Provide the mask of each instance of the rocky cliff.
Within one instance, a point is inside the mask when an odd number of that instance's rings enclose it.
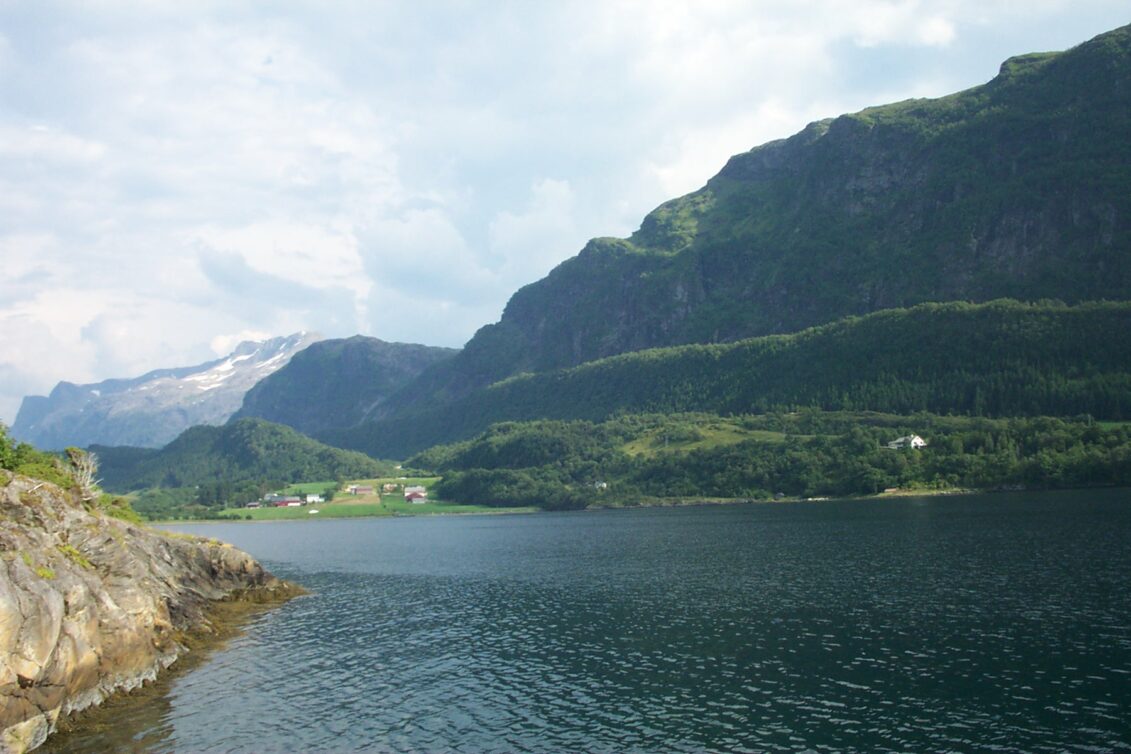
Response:
[[[116,691],[130,690],[150,680],[185,652],[188,637],[213,630],[208,610],[216,601],[239,599],[262,600],[285,599],[299,590],[275,578],[247,554],[219,542],[164,534],[87,511],[71,494],[51,484],[0,470],[0,752],[22,752],[39,746],[66,716],[97,704]]]

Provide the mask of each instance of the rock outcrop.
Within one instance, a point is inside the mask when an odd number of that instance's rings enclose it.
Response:
[[[159,532],[88,511],[71,494],[51,484],[0,470],[0,752],[22,752],[38,747],[66,716],[97,704],[114,692],[130,690],[152,679],[184,654],[189,637],[213,631],[208,609],[218,601],[244,599],[259,601],[286,599],[300,590],[274,577],[246,553],[216,541]]]

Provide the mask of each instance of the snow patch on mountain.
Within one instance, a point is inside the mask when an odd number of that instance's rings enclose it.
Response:
[[[30,396],[25,398],[11,432],[13,436],[45,449],[58,449],[72,445],[84,447],[94,444],[161,447],[190,426],[202,424],[221,425],[240,407],[245,393],[259,381],[286,365],[295,354],[322,338],[316,334],[302,332],[260,342],[243,342],[228,356],[196,366],[156,370],[135,378],[113,379],[90,385],[77,385],[61,381],[48,397]]]

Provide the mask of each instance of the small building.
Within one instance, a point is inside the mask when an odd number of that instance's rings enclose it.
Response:
[[[248,503],[243,507],[250,509],[258,509],[262,507],[261,501],[253,501]]]
[[[427,495],[424,493],[414,492],[405,496],[405,501],[414,504],[422,504],[428,502]]]
[[[325,501],[322,496],[317,494],[307,494],[305,500],[307,504],[321,503]]]
[[[370,495],[374,493],[374,487],[370,485],[351,485],[351,491],[353,495]]]
[[[912,434],[907,436],[901,437],[887,443],[888,449],[898,449],[909,448],[918,449],[926,446],[927,442],[922,438],[916,434]]]
[[[398,489],[398,485],[394,483],[385,483],[382,488],[384,493],[390,493],[394,492]]]
[[[283,495],[276,493],[275,493],[264,496],[263,502],[269,505],[279,506],[280,502],[281,504],[296,503],[301,504],[302,500],[300,497],[293,495]]]
[[[423,486],[406,486],[404,489],[404,496],[405,500],[409,500],[413,496],[424,498],[427,498],[427,489]]]

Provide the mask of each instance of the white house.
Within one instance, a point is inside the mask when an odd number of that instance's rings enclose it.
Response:
[[[306,494],[306,503],[309,504],[320,503],[324,502],[323,497],[317,494]]]
[[[909,448],[918,449],[926,446],[927,442],[922,438],[915,434],[901,437],[888,443],[887,446],[890,449],[896,449]]]

